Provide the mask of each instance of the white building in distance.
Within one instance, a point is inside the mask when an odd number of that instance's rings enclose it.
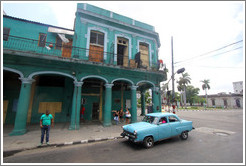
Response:
[[[237,82],[233,82],[233,87],[235,95],[236,94],[243,94],[243,81],[239,81]]]

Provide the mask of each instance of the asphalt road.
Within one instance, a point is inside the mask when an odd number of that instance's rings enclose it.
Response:
[[[155,143],[154,147],[150,149],[146,149],[140,144],[134,144],[123,139],[113,140],[101,142],[61,147],[52,147],[26,151],[21,152],[9,157],[3,158],[3,163],[243,163],[243,110],[237,110],[236,111],[196,112],[179,112],[177,113],[181,118],[193,121],[193,125],[196,129],[189,133],[189,138],[184,141],[177,137],[159,142]]]

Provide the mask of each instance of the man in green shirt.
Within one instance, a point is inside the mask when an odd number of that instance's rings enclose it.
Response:
[[[46,144],[49,145],[49,137],[50,125],[54,126],[53,121],[53,117],[49,112],[49,110],[46,110],[46,114],[43,114],[40,119],[41,135],[41,141],[40,146],[43,144],[44,136],[46,132]]]

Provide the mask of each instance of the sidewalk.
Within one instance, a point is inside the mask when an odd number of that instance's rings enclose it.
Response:
[[[112,120],[112,125],[108,127],[103,127],[102,123],[98,122],[99,121],[95,122],[90,122],[80,124],[80,130],[68,130],[69,126],[69,122],[65,123],[55,123],[53,128],[51,126],[50,135],[50,146],[62,146],[76,144],[81,144],[85,143],[115,139],[121,138],[120,133],[123,131],[121,126],[125,125],[125,122],[121,123],[117,125]],[[40,143],[41,132],[39,124],[35,124],[33,125],[27,125],[27,133],[23,135],[17,136],[11,136],[7,135],[14,129],[14,125],[7,125],[3,126],[3,152],[5,157],[16,152],[32,149],[39,148],[38,146]],[[142,116],[137,116],[138,121],[141,121]],[[45,144],[45,138],[43,147],[48,147]]]

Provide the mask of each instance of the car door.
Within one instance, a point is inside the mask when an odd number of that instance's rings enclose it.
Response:
[[[171,136],[175,136],[181,134],[179,132],[181,131],[178,129],[180,126],[180,120],[175,116],[171,116],[173,115],[169,116],[168,117],[168,122],[170,126],[171,130]]]
[[[159,122],[158,127],[159,140],[167,138],[171,136],[171,128],[169,123],[167,122],[166,117],[162,117],[164,118],[160,118]],[[164,119],[165,121],[165,123],[161,123],[163,122]]]

